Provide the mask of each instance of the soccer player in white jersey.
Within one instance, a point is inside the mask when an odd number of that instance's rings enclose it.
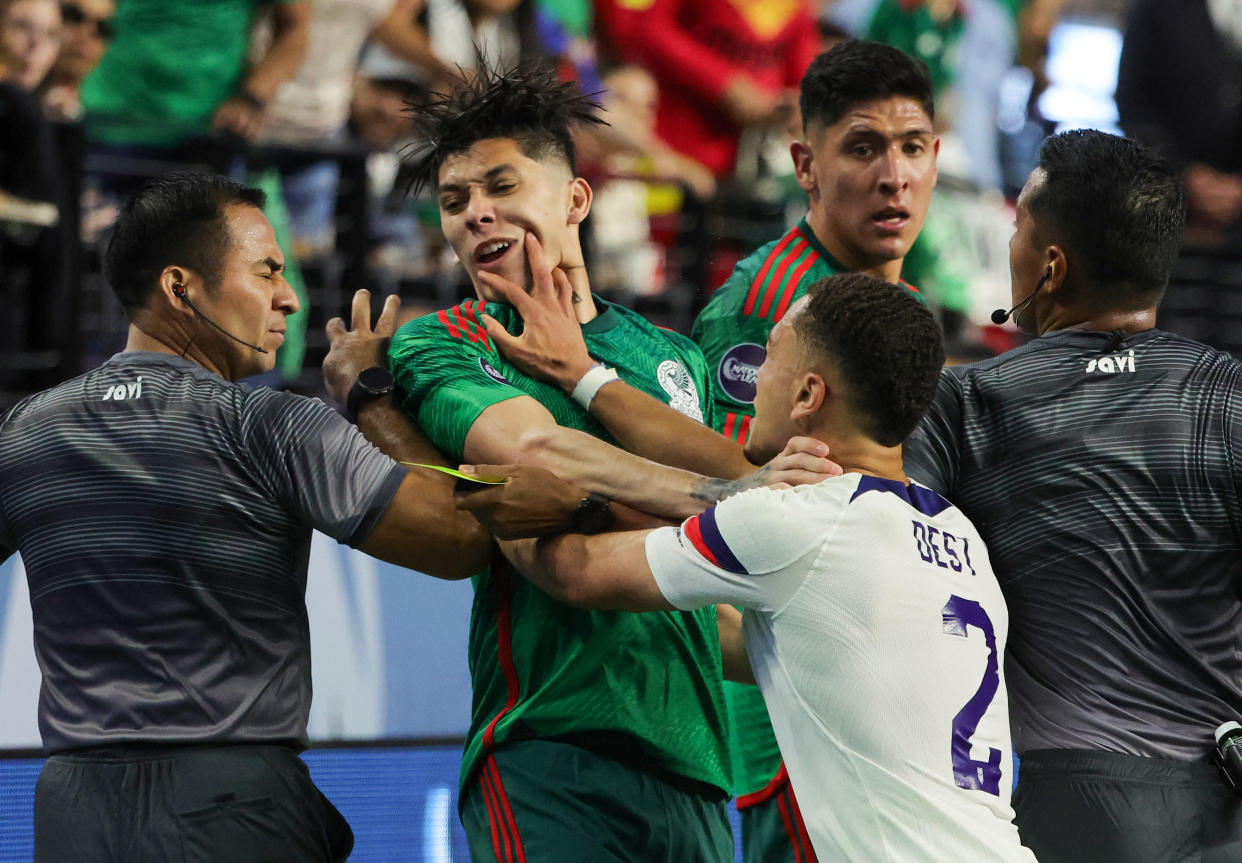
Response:
[[[968,519],[935,492],[906,480],[900,445],[919,421],[935,390],[944,350],[933,318],[916,300],[861,274],[844,274],[817,282],[772,331],[761,369],[747,456],[763,462],[797,434],[823,439],[846,472],[816,485],[741,492],[675,528],[518,542],[505,547],[518,569],[547,592],[573,605],[634,610],[688,609],[728,602],[744,608],[740,638],[722,640],[725,670],[750,667],[763,693],[814,850],[821,860],[1031,863],[1035,857],[1019,841],[1010,804],[1012,760],[1003,660],[1009,618],[983,543]],[[486,519],[486,495],[461,500]],[[507,469],[478,466],[481,475],[504,476]]]

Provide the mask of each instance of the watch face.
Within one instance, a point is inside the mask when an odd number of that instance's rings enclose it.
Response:
[[[609,507],[609,500],[599,495],[592,494],[580,502],[573,514],[572,521],[572,527],[574,532],[588,535],[603,532],[612,527],[614,519],[613,514]]]
[[[367,391],[374,393],[382,393],[391,389],[394,384],[393,376],[387,369],[380,367],[370,367],[360,372],[357,378],[358,384]]]

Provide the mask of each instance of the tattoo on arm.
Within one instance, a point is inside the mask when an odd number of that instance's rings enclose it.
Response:
[[[572,292],[572,303],[576,305],[582,303],[582,297],[576,292]]]
[[[716,503],[731,495],[745,490],[764,486],[771,467],[765,465],[748,476],[734,480],[704,477],[691,491],[691,495],[694,499],[710,504]]]

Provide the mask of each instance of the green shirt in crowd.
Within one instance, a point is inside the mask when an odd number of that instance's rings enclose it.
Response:
[[[81,94],[90,140],[118,146],[174,147],[187,140],[208,134],[215,110],[236,91],[244,72],[253,18],[258,8],[276,2],[296,2],[300,0],[119,0],[113,21],[116,34],[96,69],[83,83]]]

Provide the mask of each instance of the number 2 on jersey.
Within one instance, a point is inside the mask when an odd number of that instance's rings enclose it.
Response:
[[[980,761],[970,758],[971,738],[998,691],[999,685],[998,658],[994,628],[990,619],[979,603],[953,594],[942,610],[943,633],[960,637],[968,637],[968,628],[973,625],[983,632],[989,652],[987,664],[978,689],[952,720],[951,758],[956,786],[970,790],[981,790],[994,795],[999,795],[1001,775],[1001,750],[989,747],[988,761]]]

